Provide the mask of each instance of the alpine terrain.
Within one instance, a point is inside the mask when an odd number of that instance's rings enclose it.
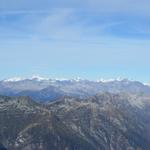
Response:
[[[45,80],[33,79],[29,79],[13,81],[8,81],[4,80],[0,82],[0,89],[1,93],[0,100],[0,150],[149,150],[150,146],[150,88],[149,86],[136,81],[130,81],[126,79],[121,80],[107,81],[108,82],[100,81],[76,80]]]

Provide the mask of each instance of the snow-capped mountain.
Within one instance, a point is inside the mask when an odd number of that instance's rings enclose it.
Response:
[[[2,80],[4,82],[17,82],[27,80],[43,81],[49,81],[53,82],[60,81],[75,81],[79,82],[81,79],[82,81],[82,79],[78,77],[74,79],[59,78],[52,79],[48,78],[35,75],[33,75],[33,76],[28,78],[18,77],[14,77]]]
[[[5,82],[17,82],[27,80],[34,80],[41,81],[48,80],[50,79],[46,78],[34,75],[34,76],[28,78],[18,77],[14,77],[2,80]]]
[[[150,144],[150,86],[149,86],[137,81],[133,81],[126,79],[105,80],[93,81],[78,79],[52,79],[37,77],[33,77],[31,78],[14,78],[0,81],[0,94],[4,96],[0,96],[0,135],[1,139],[0,144],[0,149],[7,150],[13,149],[14,150],[38,150],[39,148],[43,150],[49,150],[50,147],[54,150],[63,149],[73,150],[77,149],[88,150],[97,150],[97,148],[105,150],[125,150],[129,149],[136,150],[149,150]]]
[[[0,81],[0,93],[1,95],[14,96],[29,96],[37,100],[55,100],[55,99],[65,95],[70,96],[74,96],[78,97],[83,98],[95,95],[95,94],[104,92],[117,93],[123,92],[138,93],[149,94],[150,92],[150,86],[147,85],[137,81],[134,81],[126,79],[119,78],[106,80],[102,79],[96,81],[92,81],[78,78],[74,79],[55,79],[45,78],[37,76],[34,76],[30,78],[18,78],[18,77],[7,79]]]

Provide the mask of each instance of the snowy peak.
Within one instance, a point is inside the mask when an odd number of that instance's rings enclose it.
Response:
[[[92,96],[96,94],[104,92],[117,93],[123,92],[128,93],[140,93],[149,94],[150,96],[150,86],[148,86],[140,82],[122,78],[112,79],[104,80],[106,79],[101,79],[97,81],[88,80],[79,78],[71,79],[62,79],[58,78],[54,79],[46,78],[38,76],[33,76],[29,78],[21,78],[17,77],[4,80],[0,82],[0,95],[17,96],[29,96],[37,100],[53,100],[55,96],[56,97],[60,96],[75,96],[80,98],[84,98],[90,96]]]
[[[2,81],[5,82],[17,82],[27,80],[34,80],[39,81],[48,80],[50,79],[42,77],[38,76],[34,76],[36,75],[33,76],[29,78],[15,77],[9,78]]]
[[[28,78],[20,77],[14,77],[2,80],[4,82],[18,82],[26,80],[41,81],[46,81],[57,82],[58,81],[63,82],[67,81],[74,82],[78,82],[82,81],[82,79],[78,77],[73,79],[61,78],[54,78],[54,79],[42,77],[41,76],[33,75],[33,76]]]
[[[9,78],[2,81],[5,82],[17,82],[23,80],[24,80],[24,78],[16,77],[12,77],[14,78]]]
[[[38,76],[34,76],[36,75],[32,76],[32,77],[28,79],[33,80],[41,81],[46,80],[50,80],[47,78],[42,77]]]
[[[106,83],[104,84],[111,83],[119,83],[117,82],[122,83],[128,84],[133,83],[140,83],[146,86],[150,86],[150,84],[146,83],[143,83],[138,81],[130,80],[126,78],[119,77],[114,79],[106,79],[102,78],[96,81],[93,80],[92,82],[92,80],[82,79],[79,77],[70,79],[64,78],[49,78],[43,77],[36,75],[32,75],[34,76],[27,78],[21,77],[17,77],[9,78],[1,81],[4,82],[19,82],[27,80],[40,82],[45,81],[50,83],[63,82],[68,82],[79,83],[84,81],[85,82],[101,83]]]
[[[108,83],[111,82],[132,82],[134,80],[130,80],[127,78],[118,77],[113,79],[112,78],[110,79],[106,79],[102,78],[99,80],[96,81],[98,82]]]

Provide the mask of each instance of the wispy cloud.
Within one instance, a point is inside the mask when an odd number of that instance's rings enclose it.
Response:
[[[70,0],[72,1],[66,0],[62,0],[64,1],[58,0],[31,0],[13,0],[9,1],[5,0],[1,0],[0,3],[0,10],[3,11],[19,11],[17,10],[38,11],[48,10],[55,8],[71,8],[84,10],[89,11],[94,11],[107,13],[111,12],[112,13],[120,12],[121,13],[125,13],[132,14],[130,13],[138,14],[142,14],[149,15],[148,13],[150,12],[149,8],[150,2],[149,0],[125,0],[101,0]]]
[[[131,38],[135,39],[144,38],[144,37],[149,38],[149,34],[150,26],[150,20],[149,18],[150,12],[148,7],[150,3],[148,0],[141,1],[139,0],[111,0],[113,1],[107,0],[98,0],[78,1],[80,0],[72,1],[64,0],[63,2],[59,0],[54,1],[44,0],[31,0],[33,1],[25,0],[11,0],[8,4],[8,0],[0,0],[0,28],[2,32],[1,36],[4,35],[15,34],[18,36],[23,34],[28,37],[29,35],[35,38],[45,37],[45,38],[69,40],[82,40],[84,39],[93,40],[101,38]],[[4,34],[6,32],[9,34]],[[10,33],[6,31],[8,30]]]

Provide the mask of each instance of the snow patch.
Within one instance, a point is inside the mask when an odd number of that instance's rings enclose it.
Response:
[[[42,77],[35,75],[30,78],[28,79],[33,80],[41,81],[46,80],[50,80],[47,78]]]
[[[27,80],[34,80],[39,81],[50,80],[47,78],[42,77],[34,75],[32,77],[28,78],[17,77],[9,78],[2,81],[5,82],[17,82]]]
[[[142,83],[146,86],[150,86],[150,84],[148,83]]]
[[[11,78],[3,80],[5,82],[17,82],[23,80],[24,80],[24,78],[18,77],[14,77],[12,78]]]
[[[118,77],[114,79],[110,78],[112,79],[106,79],[102,78],[99,80],[97,80],[97,82],[101,82],[106,83],[110,82],[119,81],[120,82],[121,81],[128,80],[128,79],[120,77]]]

